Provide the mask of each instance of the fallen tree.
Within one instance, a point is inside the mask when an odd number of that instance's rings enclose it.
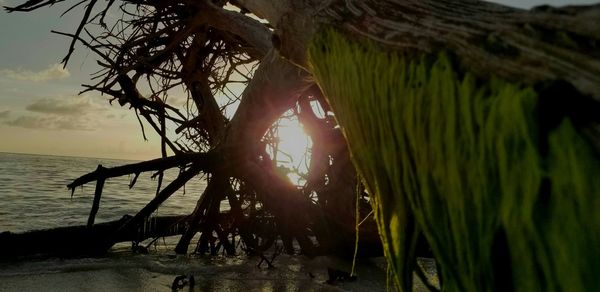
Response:
[[[198,202],[185,227],[176,249],[177,253],[187,253],[192,238],[199,233],[207,238],[215,236],[226,247],[238,236],[252,250],[269,248],[277,237],[282,240],[288,252],[294,252],[295,240],[304,254],[338,253],[352,256],[354,251],[357,217],[364,222],[360,230],[361,254],[381,255],[381,245],[368,200],[369,196],[360,185],[341,132],[331,115],[319,115],[319,111],[329,111],[319,89],[309,80],[306,72],[280,58],[272,43],[273,33],[270,25],[259,21],[238,4],[224,8],[225,2],[189,2],[190,6],[184,9],[178,4],[124,2],[110,1],[101,5],[97,0],[68,6],[65,10],[83,8],[82,20],[75,33],[55,32],[73,39],[64,61],[66,65],[78,42],[97,54],[100,69],[93,85],[84,85],[84,92],[95,91],[110,97],[110,102],[129,107],[139,119],[142,133],[145,138],[148,126],[159,135],[162,157],[148,161],[111,168],[100,167],[67,185],[71,191],[85,184],[96,183],[87,229],[95,230],[95,216],[99,210],[105,179],[130,174],[133,178],[129,187],[134,187],[140,172],[153,172],[157,180],[157,196],[132,217],[109,226],[113,232],[103,231],[86,242],[94,250],[106,250],[148,220],[159,206],[192,178],[201,175],[207,176],[207,189],[198,196]],[[314,142],[307,174],[279,167],[276,156],[286,155],[278,150],[277,122],[282,116],[298,118]],[[16,7],[6,8],[9,12],[33,10],[62,1],[29,1]],[[183,106],[173,103],[173,88],[181,87],[187,95],[187,103]],[[173,168],[181,170],[179,176],[167,185],[163,185],[163,172]],[[226,227],[216,218],[229,209],[234,219]],[[296,186],[285,176],[292,172],[304,177],[304,185]],[[129,16],[107,23],[105,17],[110,10]],[[248,83],[242,94],[232,93],[230,87],[242,83]],[[233,116],[225,115],[233,103],[240,103]]]
[[[0,258],[4,259],[37,255],[69,257],[76,256],[97,255],[105,253],[105,249],[99,249],[98,242],[112,235],[115,230],[131,219],[131,216],[123,216],[123,218],[114,221],[97,224],[90,228],[86,226],[61,227],[52,229],[30,231],[22,233],[16,233],[6,232],[0,233]],[[113,243],[126,242],[133,242],[138,243],[149,238],[163,237],[181,234],[185,229],[187,216],[163,216],[150,218],[142,225],[147,228],[136,228],[113,239]]]
[[[99,82],[86,88],[112,96],[113,100],[133,108],[162,138],[163,160],[169,147],[173,153],[214,153],[213,169],[205,171],[201,163],[189,162],[177,183],[161,188],[156,199],[123,227],[136,225],[188,178],[202,171],[209,173],[209,184],[193,213],[192,223],[177,248],[183,253],[195,232],[211,233],[219,229],[212,219],[219,211],[219,202],[226,199],[242,219],[257,210],[275,220],[274,226],[289,250],[294,238],[307,254],[315,249],[314,235],[320,248],[338,247],[354,238],[356,222],[371,212],[366,202],[372,203],[385,250],[400,289],[411,290],[417,252],[426,240],[439,264],[443,290],[594,290],[600,287],[598,280],[582,271],[598,271],[599,227],[584,232],[580,227],[587,222],[597,222],[598,186],[594,181],[599,144],[600,63],[597,54],[600,38],[596,24],[600,14],[599,6],[555,8],[541,7],[526,11],[474,0],[388,1],[288,1],[232,0],[227,10],[224,1],[122,1],[120,8],[128,18],[117,21],[124,25],[106,26],[103,18],[116,1],[99,8],[97,0],[85,1],[84,18],[74,34],[60,33],[73,38],[66,62],[78,41],[101,56]],[[284,180],[268,150],[278,146],[270,128],[287,111],[297,114],[315,142],[307,183],[301,189]],[[214,95],[249,73],[239,106],[231,120],[224,115]],[[168,89],[183,84],[189,93],[189,104],[184,114],[169,104]],[[8,10],[26,11],[60,2],[33,0]],[[239,228],[239,236],[252,243],[253,229]],[[174,124],[181,137],[170,139],[165,125]],[[106,29],[95,33],[84,28],[95,22]],[[349,157],[358,167],[366,186],[361,185]],[[251,73],[242,69],[245,64],[259,64]],[[150,95],[141,94],[142,83],[151,88]],[[348,149],[334,115],[349,143]],[[327,114],[321,116],[314,113],[317,107]],[[569,172],[568,180],[559,174]]]

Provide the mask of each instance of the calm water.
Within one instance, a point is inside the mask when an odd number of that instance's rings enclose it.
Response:
[[[92,205],[95,183],[91,183],[77,189],[72,197],[66,185],[78,177],[95,170],[98,164],[108,167],[133,163],[136,161],[90,158],[0,153],[0,232],[5,231],[16,232],[62,226],[85,225]],[[127,188],[131,177],[120,177],[107,180],[104,187],[99,211],[96,218],[97,223],[119,219],[126,214],[133,215],[155,196],[157,181],[150,178],[152,172],[140,175],[133,189]],[[198,198],[205,186],[205,181],[196,178],[185,186],[185,193],[181,190],[171,196],[158,211],[158,215],[177,215],[189,214],[193,209]],[[178,169],[166,172],[163,187],[177,176]]]
[[[360,280],[333,285],[325,284],[328,278],[327,267],[350,271],[352,260],[327,257],[308,258],[299,256],[279,255],[274,262],[276,269],[257,268],[258,258],[241,255],[233,257],[220,256],[216,257],[178,256],[172,253],[179,237],[171,237],[154,242],[148,255],[132,254],[129,243],[117,244],[105,257],[64,259],[54,258],[25,259],[18,261],[0,261],[0,292],[9,291],[171,291],[170,286],[176,276],[191,274],[196,278],[196,291],[384,291],[386,282],[386,265],[383,258],[360,260],[357,267]],[[133,161],[87,158],[0,153],[0,232],[7,231],[17,232],[71,225],[82,225],[86,224],[93,197],[95,182],[77,189],[72,199],[66,185],[79,176],[95,170],[98,164],[108,167],[132,163]],[[129,177],[111,179],[106,181],[96,222],[116,220],[127,214],[133,215],[154,197],[157,182],[151,179],[151,173],[140,175],[134,189],[128,189]],[[206,183],[199,178],[186,184],[186,192],[178,191],[158,210],[159,215],[190,214]],[[178,174],[176,170],[165,174],[164,186]]]

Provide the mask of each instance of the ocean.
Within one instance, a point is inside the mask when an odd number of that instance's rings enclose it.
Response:
[[[64,226],[85,225],[92,205],[95,183],[91,183],[76,189],[72,197],[66,185],[86,173],[94,171],[99,164],[109,167],[135,163],[134,161],[94,158],[73,157],[4,153],[0,153],[0,232],[7,231],[18,232]],[[128,187],[131,177],[120,177],[108,179],[105,184],[96,223],[120,219],[125,214],[133,215],[155,196],[158,180],[150,178],[153,173],[142,173],[132,189]],[[181,190],[172,195],[158,210],[158,215],[183,215],[190,214],[207,183],[199,177],[191,181]],[[177,176],[178,169],[166,171],[163,180],[163,187]]]
[[[97,258],[31,258],[15,260],[0,260],[0,291],[171,291],[172,280],[179,275],[194,275],[196,284],[193,288],[183,287],[185,291],[386,291],[386,264],[384,258],[360,259],[357,266],[358,281],[332,284],[326,284],[328,277],[327,267],[350,271],[352,260],[329,257],[308,258],[296,255],[278,255],[273,262],[275,269],[257,266],[260,259],[242,254],[235,256],[220,256],[177,255],[172,252],[178,237],[172,237],[156,241],[151,247],[149,254],[134,254],[129,243],[116,244],[106,256]],[[95,170],[98,164],[108,167],[136,162],[123,160],[21,154],[0,153],[0,231],[20,232],[65,226],[86,225],[96,184],[92,183],[76,190],[72,197],[66,185],[82,175]],[[157,181],[150,178],[152,173],[141,174],[132,190],[128,188],[131,177],[110,178],[105,184],[96,223],[117,220],[126,214],[133,215],[155,196]],[[186,188],[172,195],[158,210],[158,215],[183,215],[191,213],[206,184],[201,177],[187,183]],[[177,169],[165,173],[164,186],[176,177]]]

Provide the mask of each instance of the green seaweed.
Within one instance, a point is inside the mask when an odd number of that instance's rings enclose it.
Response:
[[[334,30],[324,30],[315,37],[308,50],[312,73],[329,102],[348,142],[353,161],[373,197],[371,201],[386,254],[399,289],[412,291],[412,277],[415,267],[415,246],[418,233],[423,233],[439,265],[443,291],[498,291],[504,288],[520,291],[600,291],[600,247],[600,178],[600,162],[567,118],[545,138],[538,129],[538,95],[532,88],[494,78],[484,82],[466,72],[458,72],[444,52],[434,56],[411,56],[383,50],[375,44],[353,42]],[[539,154],[539,140],[548,138],[549,154]],[[504,247],[509,255],[503,270],[497,259]]]

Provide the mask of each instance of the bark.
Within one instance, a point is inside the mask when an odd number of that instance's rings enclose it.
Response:
[[[532,85],[545,80],[562,79],[574,85],[580,92],[600,101],[600,59],[598,43],[600,39],[600,30],[596,24],[600,15],[600,5],[558,8],[542,7],[528,11],[476,0],[451,1],[453,0],[354,1],[329,1],[326,7],[318,6],[302,15],[289,11],[285,22],[280,23],[278,34],[282,41],[279,48],[282,55],[305,67],[307,63],[306,46],[315,32],[324,27],[337,27],[351,37],[363,41],[367,39],[381,45],[384,49],[406,54],[430,54],[446,51],[456,56],[463,68],[483,78],[488,78],[492,75],[511,81],[517,81]]]
[[[0,233],[0,259],[4,259],[24,256],[35,255],[55,256],[68,257],[101,254],[107,251],[112,245],[108,246],[101,244],[105,238],[110,237],[115,230],[129,220],[132,216],[124,216],[119,220],[96,224],[91,227],[86,225],[31,231],[23,233],[12,233],[8,232]],[[169,236],[181,234],[187,221],[188,216],[164,216],[148,219],[147,224],[148,228],[145,230],[133,229],[114,238],[114,243],[132,241],[138,242],[150,238]]]
[[[175,252],[181,254],[186,254],[191,240],[197,232],[212,234],[212,231],[216,229],[217,222],[214,219],[218,217],[220,203],[224,196],[227,189],[227,178],[222,173],[218,173],[210,179],[205,190],[199,199],[194,210],[190,216],[190,222],[178,243],[175,249]],[[205,225],[201,231],[200,227],[201,225]]]
[[[257,0],[235,0],[234,3],[239,5],[261,18],[266,19],[271,26],[277,27],[281,18],[283,14],[290,12],[290,7],[293,5],[294,1],[286,0],[279,1]]]
[[[182,80],[190,92],[191,98],[195,105],[198,112],[196,117],[182,124],[176,129],[176,133],[179,133],[185,129],[194,128],[198,128],[205,132],[204,137],[208,142],[211,149],[215,147],[221,142],[225,134],[225,126],[227,119],[223,116],[212,92],[208,80],[210,71],[206,69],[201,58],[204,43],[208,42],[208,36],[206,32],[202,32],[195,35],[190,48],[185,56],[181,58],[184,60],[181,71]]]
[[[272,49],[271,36],[272,34],[270,30],[258,21],[235,12],[228,11],[216,6],[209,1],[205,1],[204,8],[204,12],[208,20],[209,25],[217,29],[231,33],[243,39],[248,43],[250,50],[248,52],[250,55],[259,59],[263,57]],[[276,5],[276,3],[281,4],[286,1],[278,1],[271,4]]]

